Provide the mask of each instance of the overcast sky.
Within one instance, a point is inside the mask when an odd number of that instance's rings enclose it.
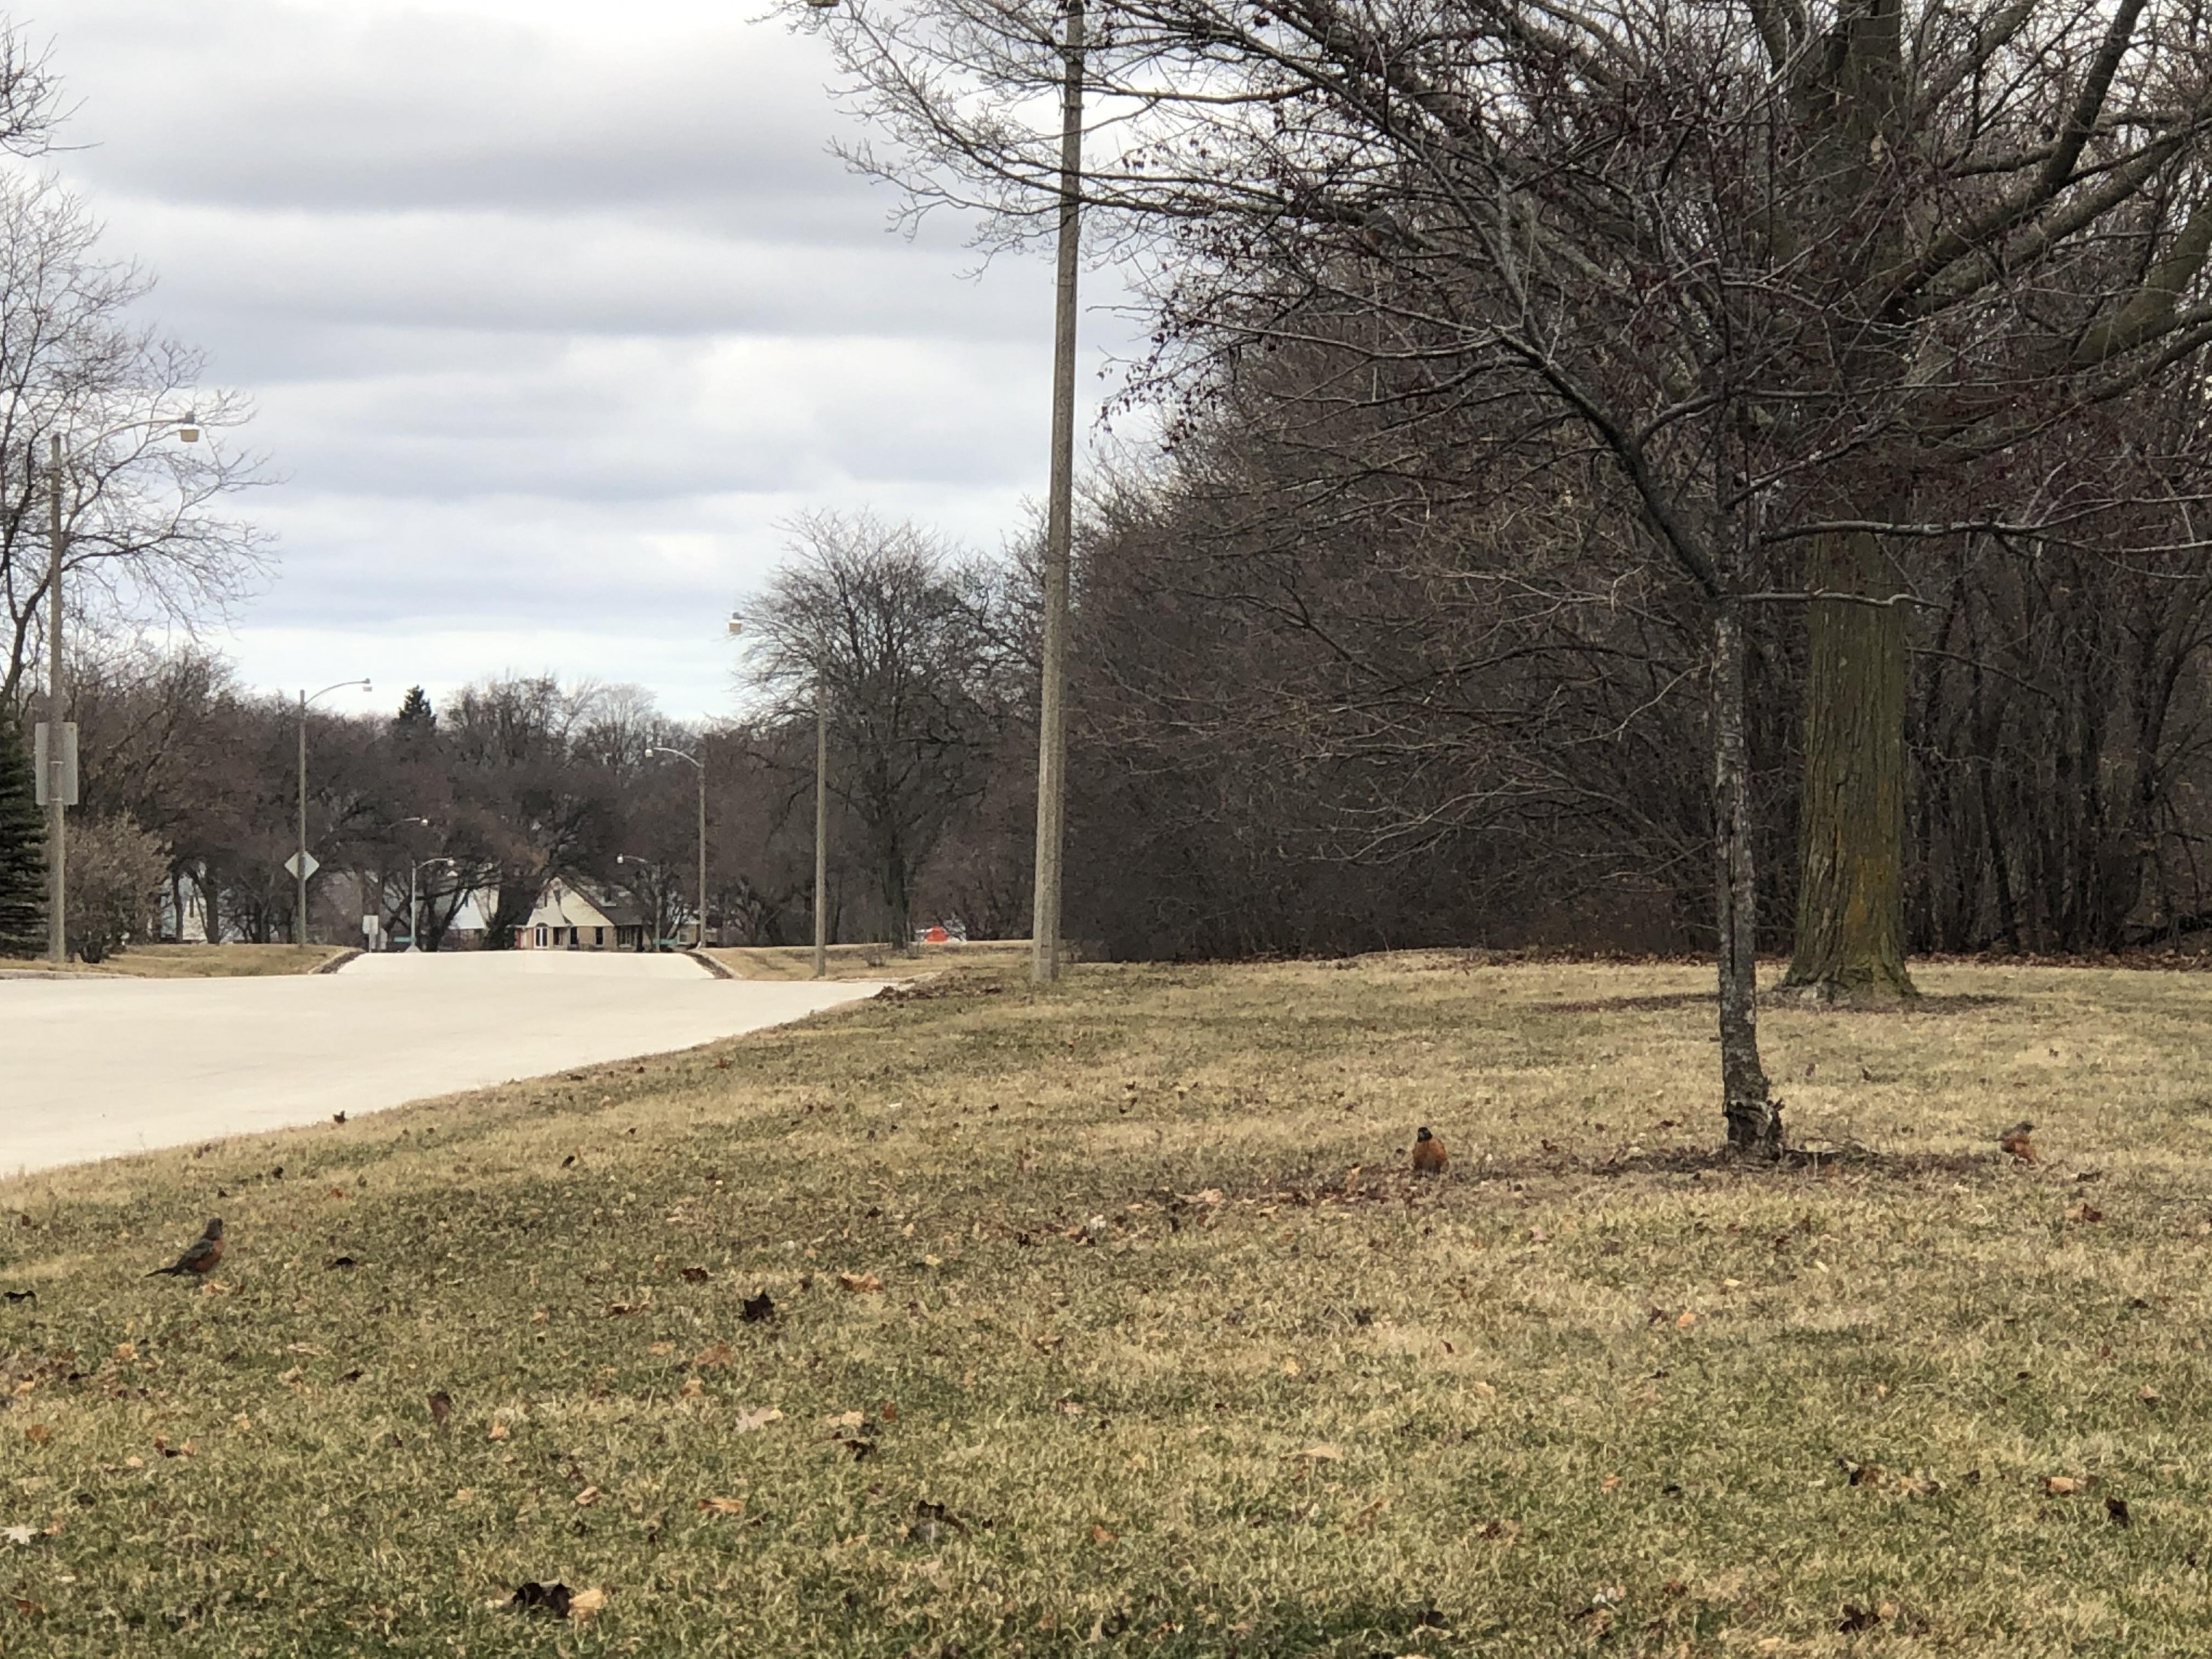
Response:
[[[159,277],[147,319],[210,354],[210,380],[249,392],[260,411],[248,434],[283,481],[250,507],[279,540],[273,577],[215,638],[256,687],[313,688],[347,675],[372,675],[380,707],[417,681],[439,692],[507,669],[641,683],[685,718],[731,710],[726,612],[781,556],[778,521],[805,507],[868,506],[994,548],[1042,493],[1048,431],[1050,264],[1041,257],[1002,260],[980,276],[953,224],[911,241],[886,229],[890,193],[848,174],[824,148],[839,129],[825,50],[723,0],[639,0],[615,9],[570,0],[47,0],[15,13],[32,40],[49,40],[76,110],[56,167],[106,223],[108,252],[141,259]],[[1082,388],[1094,409],[1122,325],[1094,311],[1085,318]]]

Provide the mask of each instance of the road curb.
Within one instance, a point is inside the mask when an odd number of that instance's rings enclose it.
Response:
[[[364,954],[363,950],[358,947],[349,947],[311,971],[317,975],[335,973]]]
[[[687,950],[683,953],[706,969],[713,977],[723,980],[731,980],[738,977],[727,966],[699,950]]]

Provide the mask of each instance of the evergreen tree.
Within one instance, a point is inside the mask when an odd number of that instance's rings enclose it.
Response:
[[[424,690],[420,684],[409,688],[396,716],[394,725],[402,731],[428,732],[436,729],[436,714]]]
[[[0,955],[35,953],[45,939],[45,832],[40,811],[35,804],[34,775],[21,726],[11,713],[0,708]]]

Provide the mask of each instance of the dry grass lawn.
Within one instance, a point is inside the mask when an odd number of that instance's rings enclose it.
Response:
[[[343,953],[345,947],[318,945],[137,945],[94,965],[72,959],[60,971],[78,974],[161,978],[260,976],[312,973]],[[45,958],[21,959],[0,957],[0,970],[55,971]]]
[[[1686,968],[1490,967],[1442,957],[1243,969],[1085,968],[1048,997],[982,977],[681,1055],[575,1073],[319,1128],[111,1163],[0,1185],[0,1648],[11,1655],[2138,1655],[2212,1652],[2212,1358],[2206,1351],[2212,1100],[2203,1060],[2212,977],[2061,970],[1929,968],[1926,1006],[1893,1017],[1776,1010],[1765,1029],[1796,1133],[1823,1154],[1778,1171],[1717,1160],[1706,973]],[[144,1277],[219,1212],[233,1252],[211,1286]],[[588,1624],[498,1608],[520,1582],[607,1592]],[[1451,1176],[1417,1188],[1400,1169],[1422,1121],[1452,1148]],[[2047,1161],[2009,1168],[1993,1136],[2025,1115]]]
[[[1028,940],[1014,941],[981,941],[968,945],[923,945],[903,955],[888,945],[837,945],[827,948],[827,977],[833,979],[879,979],[949,971],[960,973],[995,972],[1026,975],[1032,950]],[[812,977],[811,945],[712,948],[706,953],[730,968],[738,978],[759,980],[800,980]]]

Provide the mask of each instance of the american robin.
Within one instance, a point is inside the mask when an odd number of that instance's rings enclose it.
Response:
[[[1442,1141],[1436,1138],[1430,1128],[1425,1126],[1418,1129],[1412,1156],[1413,1168],[1419,1174],[1440,1175],[1446,1170],[1449,1161],[1448,1154]]]
[[[2040,1161],[2030,1139],[2030,1134],[2034,1126],[2029,1121],[2022,1121],[2003,1133],[1998,1139],[2001,1150],[2020,1163],[2034,1165]]]
[[[146,1276],[178,1275],[188,1273],[203,1277],[215,1269],[224,1254],[225,1248],[223,1223],[220,1218],[210,1219],[202,1235],[189,1246],[173,1265],[156,1270]]]

